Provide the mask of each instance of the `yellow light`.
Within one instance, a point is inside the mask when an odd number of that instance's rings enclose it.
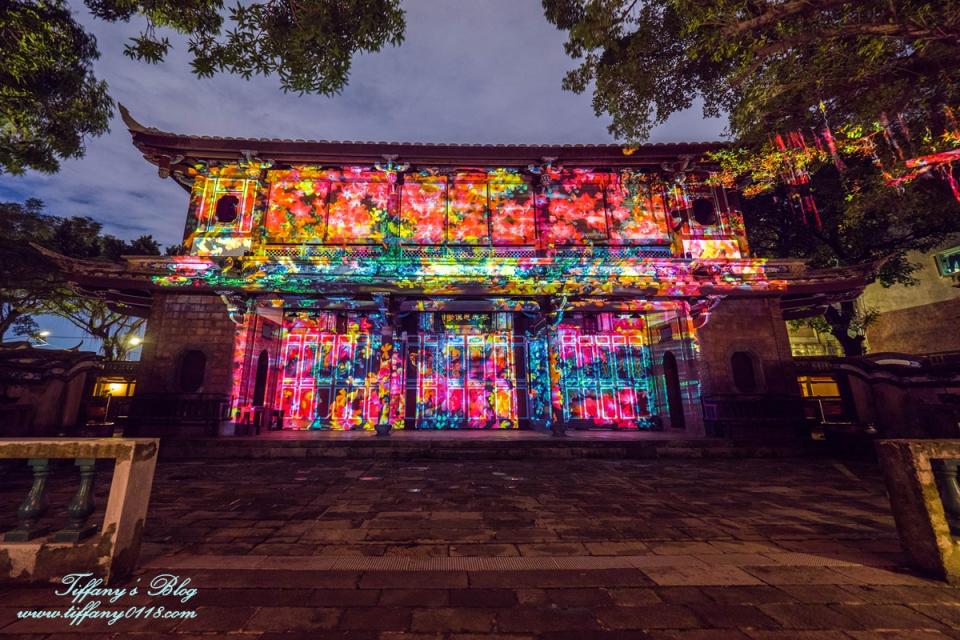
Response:
[[[51,335],[51,332],[48,330],[44,330],[37,333],[41,337],[47,337]]]
[[[108,389],[113,392],[117,392],[123,389],[124,387],[124,383],[119,383],[113,382],[115,383],[109,383],[108,385]]]
[[[129,343],[133,346],[137,346],[141,344],[142,343],[142,339],[140,337],[136,336],[131,336],[129,340]]]

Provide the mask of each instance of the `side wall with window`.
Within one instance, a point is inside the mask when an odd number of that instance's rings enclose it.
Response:
[[[879,312],[877,319],[867,327],[867,345],[870,352],[898,352],[912,354],[922,354],[949,351],[960,351],[960,289],[957,278],[960,273],[960,238],[943,249],[926,254],[909,254],[908,259],[919,264],[920,268],[914,275],[918,282],[915,286],[896,285],[885,288],[876,283],[869,285],[859,301],[865,308]]]
[[[197,393],[230,395],[232,383],[232,361],[236,328],[227,315],[224,303],[216,296],[193,296],[156,293],[147,326],[136,390],[137,395],[152,394],[182,394]]]
[[[701,380],[704,397],[738,395],[780,395],[799,396],[799,390],[793,370],[793,362],[786,327],[776,298],[759,299],[730,299],[722,301],[710,314],[705,323],[697,332],[700,348]]]

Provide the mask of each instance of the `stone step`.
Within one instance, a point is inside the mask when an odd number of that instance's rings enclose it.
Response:
[[[589,439],[560,438],[497,440],[485,441],[479,438],[459,439],[378,438],[371,436],[344,438],[290,439],[284,440],[261,437],[240,437],[177,439],[163,439],[159,457],[166,460],[199,458],[222,459],[300,458],[355,459],[448,459],[471,460],[569,459],[772,458],[802,456],[808,452],[802,443],[794,439],[776,439],[749,441],[738,441],[719,438],[673,439]]]

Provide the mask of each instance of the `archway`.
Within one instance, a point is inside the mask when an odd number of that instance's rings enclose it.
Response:
[[[269,356],[266,350],[262,350],[258,357],[252,406],[263,406],[265,399],[269,367]]]
[[[678,365],[675,357],[672,353],[668,351],[663,356],[662,364],[666,385],[668,408],[671,425],[672,429],[685,429],[685,419],[682,402],[682,397],[680,379]]]

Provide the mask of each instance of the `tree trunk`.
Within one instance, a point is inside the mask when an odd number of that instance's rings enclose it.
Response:
[[[853,301],[845,301],[840,303],[838,308],[832,305],[827,308],[824,314],[825,319],[831,328],[831,334],[837,339],[844,351],[844,356],[853,357],[865,355],[866,351],[864,344],[866,336],[860,335],[851,336],[849,331],[856,314],[855,306]]]
[[[2,343],[6,334],[10,329],[21,313],[15,309],[11,309],[7,315],[0,320],[0,343]]]

